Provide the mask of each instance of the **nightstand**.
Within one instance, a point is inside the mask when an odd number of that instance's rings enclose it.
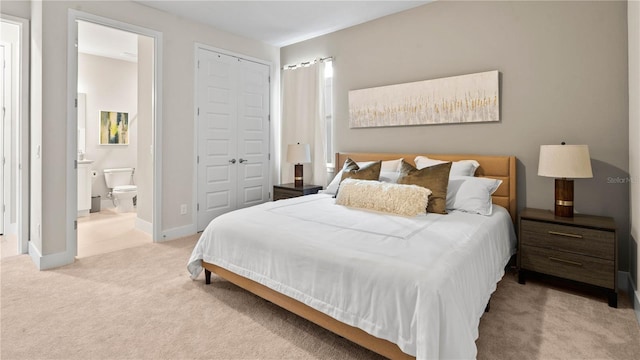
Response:
[[[555,216],[553,211],[528,208],[519,213],[518,278],[519,283],[524,284],[527,272],[532,271],[595,286],[607,292],[609,306],[617,308],[617,294],[616,290],[617,272],[617,247],[616,228],[614,220],[609,217],[575,214],[573,218]]]
[[[323,187],[318,185],[305,184],[301,187],[297,187],[292,183],[285,184],[274,185],[274,192],[273,199],[274,201],[282,199],[290,198],[313,194],[317,194],[319,190]]]

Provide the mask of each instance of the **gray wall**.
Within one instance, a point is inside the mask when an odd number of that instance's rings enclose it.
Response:
[[[595,178],[575,180],[575,211],[615,217],[619,232],[619,269],[629,270],[629,184],[615,181],[629,176],[627,37],[626,2],[468,2],[439,1],[281,49],[281,63],[288,64],[323,56],[334,56],[335,151],[357,151],[508,154],[518,157],[518,207],[553,208],[554,179],[536,176],[540,144],[588,144]],[[480,72],[499,69],[501,76],[501,122],[497,123],[363,129],[348,129],[348,90]]]

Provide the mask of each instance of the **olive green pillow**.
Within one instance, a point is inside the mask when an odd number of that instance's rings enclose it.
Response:
[[[348,157],[343,167],[342,177],[341,181],[347,178],[350,178],[364,180],[373,180],[378,181],[381,169],[381,161],[376,161],[361,167],[357,163]]]
[[[381,161],[376,161],[361,167],[353,160],[347,157],[343,166],[342,172],[341,181],[348,178],[363,180],[373,180],[378,181],[381,169]],[[336,194],[332,197],[336,198],[339,191],[339,185]]]
[[[428,167],[419,170],[410,164],[403,161],[401,167],[400,174],[397,183],[402,184],[409,184],[418,185],[429,189],[432,193],[429,197],[427,212],[442,214],[447,214],[446,207],[446,197],[450,170],[452,163],[449,162]]]

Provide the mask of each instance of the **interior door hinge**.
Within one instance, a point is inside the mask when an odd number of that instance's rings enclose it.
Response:
[[[268,160],[272,159],[271,158],[271,154],[269,152],[268,156]]]
[[[198,60],[197,63],[197,68],[200,69],[200,60]]]
[[[78,105],[78,100],[76,97],[75,102],[75,104],[74,104],[77,109]]]
[[[74,169],[77,169],[78,165],[78,161],[76,160],[74,160]]]
[[[199,211],[199,203],[197,203],[197,211]]]
[[[76,219],[75,221],[74,219],[74,230],[77,230],[77,224],[78,224]]]
[[[197,155],[197,164],[199,164],[199,155]]]
[[[200,111],[199,106],[197,109],[197,114],[199,117]]]
[[[270,114],[268,114],[268,121],[270,122],[271,121]]]

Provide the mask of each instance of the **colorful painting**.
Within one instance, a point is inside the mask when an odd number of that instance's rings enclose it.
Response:
[[[487,122],[499,121],[499,75],[498,70],[480,73],[365,89],[349,91],[350,128],[356,128],[444,124]]]
[[[100,111],[100,125],[99,144],[104,145],[127,145],[129,142],[129,134],[128,113],[108,111]]]

